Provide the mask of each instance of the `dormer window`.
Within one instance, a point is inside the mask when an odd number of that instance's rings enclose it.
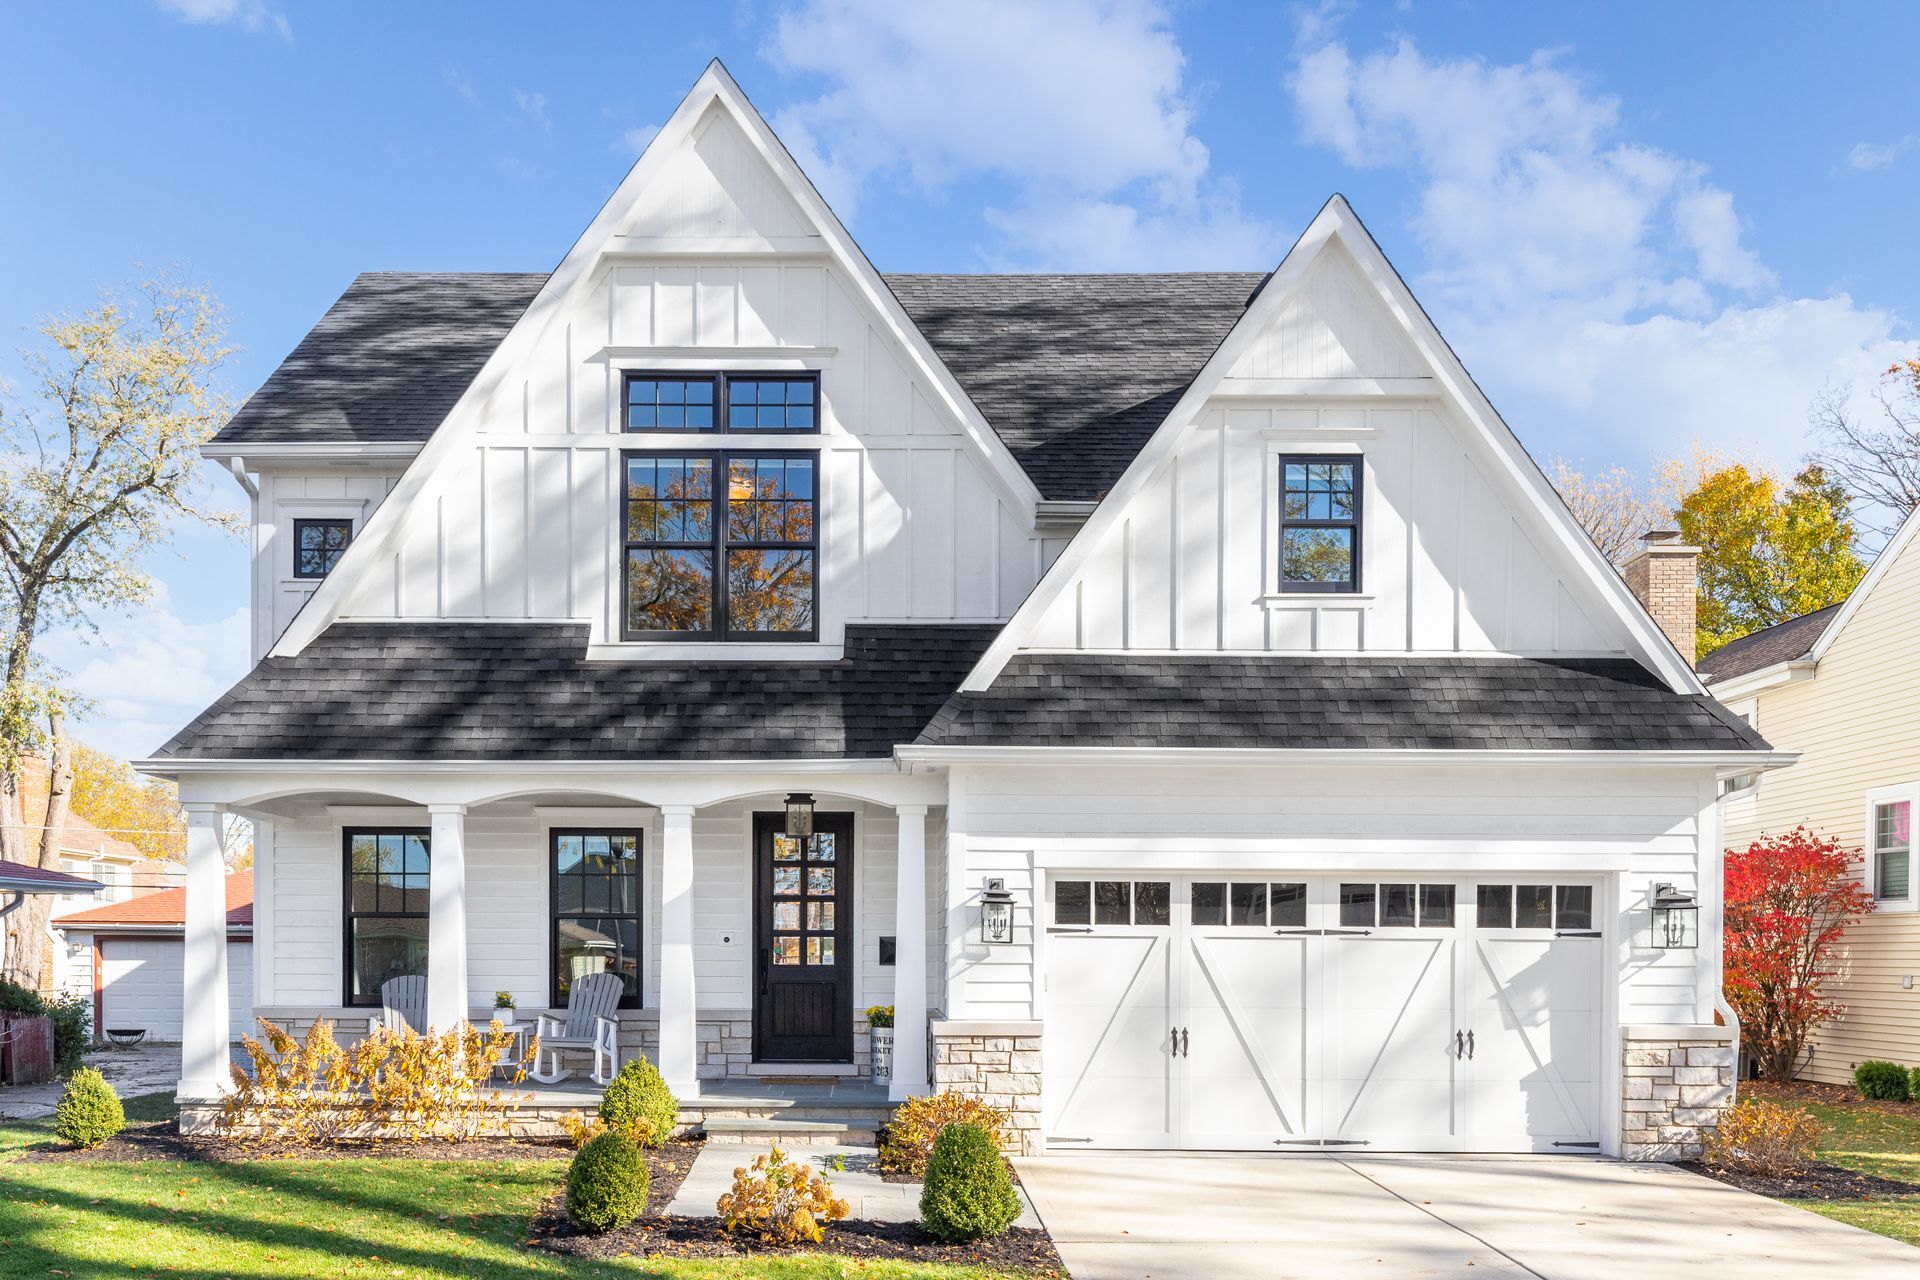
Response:
[[[325,577],[337,563],[353,537],[353,522],[349,519],[295,519],[294,524],[293,552],[294,556],[293,577],[300,579],[320,579]]]
[[[1282,593],[1357,593],[1360,589],[1362,459],[1357,455],[1284,455],[1280,457],[1279,588]]]
[[[631,640],[811,640],[815,637],[817,594],[816,453],[758,450],[747,452],[625,454],[624,585],[624,636]]]
[[[819,428],[819,379],[814,372],[726,374],[629,373],[625,379],[625,429],[630,432],[689,431],[817,432]]]

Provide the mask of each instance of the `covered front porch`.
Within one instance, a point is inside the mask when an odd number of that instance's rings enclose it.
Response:
[[[891,762],[833,762],[779,772],[535,764],[501,767],[344,765],[299,771],[191,769],[180,777],[189,824],[181,1098],[212,1101],[228,1086],[229,1043],[245,1030],[228,1026],[220,833],[224,812],[247,816],[255,827],[255,1013],[297,1034],[324,1017],[344,1040],[363,1034],[388,979],[414,973],[426,978],[425,1022],[434,1029],[490,1019],[496,992],[512,997],[515,1023],[531,1028],[541,1013],[564,1019],[573,983],[590,972],[619,974],[618,1058],[650,1057],[682,1100],[799,1085],[849,1089],[866,1080],[872,1046],[866,1008],[891,1004],[895,1023],[890,1099],[927,1092],[927,1024],[942,990],[945,777],[900,773]],[[573,1076],[543,1091],[552,1105],[597,1102],[590,1054],[563,1059]],[[788,838],[787,799],[810,794],[815,836]]]

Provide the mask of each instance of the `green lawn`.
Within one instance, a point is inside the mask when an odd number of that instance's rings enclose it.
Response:
[[[17,1152],[51,1137],[50,1121],[0,1123],[0,1275],[96,1277],[473,1277],[658,1277],[671,1280],[832,1280],[851,1275],[878,1280],[986,1280],[995,1273],[972,1269],[866,1262],[835,1258],[653,1262],[571,1260],[521,1246],[532,1214],[561,1181],[562,1161],[276,1160],[223,1164],[164,1161],[129,1163],[19,1163]],[[164,1094],[128,1100],[130,1118],[159,1118],[171,1104]]]
[[[1916,1184],[1916,1194],[1911,1198],[1847,1202],[1795,1200],[1790,1202],[1835,1219],[1915,1245],[1920,1245],[1920,1109],[1897,1109],[1860,1102],[1830,1103],[1774,1098],[1811,1113],[1828,1128],[1818,1152],[1825,1161],[1882,1177]],[[1753,1084],[1742,1088],[1743,1098],[1769,1098],[1765,1085]]]

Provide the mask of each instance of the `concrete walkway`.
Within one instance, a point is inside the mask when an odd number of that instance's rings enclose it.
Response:
[[[921,1184],[884,1181],[875,1168],[876,1151],[870,1146],[809,1145],[785,1149],[789,1159],[808,1161],[832,1185],[836,1194],[849,1203],[851,1218],[895,1222],[918,1221]],[[734,1168],[750,1165],[755,1156],[768,1153],[768,1146],[709,1142],[703,1147],[667,1212],[688,1217],[714,1217],[717,1198],[732,1187]],[[1023,1198],[1024,1213],[1015,1225],[1030,1227],[1040,1226],[1031,1204]],[[835,1169],[836,1156],[842,1168]]]
[[[1624,1276],[1737,1276],[1742,1280],[1794,1280],[1825,1273],[1863,1280],[1920,1276],[1920,1250],[1711,1180],[1665,1167],[1571,1157],[1115,1155],[1078,1155],[1015,1160],[1031,1199],[1075,1280],[1242,1280],[1464,1277],[1485,1280],[1615,1280]]]
[[[178,1045],[143,1045],[131,1048],[103,1047],[92,1050],[86,1056],[84,1065],[98,1069],[123,1100],[148,1093],[173,1091],[179,1079],[181,1067],[181,1051]],[[0,1119],[30,1119],[51,1115],[66,1087],[65,1081],[57,1080],[46,1084],[21,1086],[0,1086]]]

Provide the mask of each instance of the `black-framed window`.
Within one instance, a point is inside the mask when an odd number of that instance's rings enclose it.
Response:
[[[345,897],[345,1003],[350,1006],[378,1006],[382,984],[395,977],[427,974],[430,841],[428,828],[354,828],[344,831]]]
[[[1279,588],[1284,593],[1354,593],[1360,590],[1362,529],[1361,524],[1363,461],[1359,455],[1284,455],[1280,457]]]
[[[621,1007],[638,1008],[642,999],[641,902],[641,831],[628,829],[569,829],[553,829],[550,834],[552,926],[552,1001],[554,1008],[565,1008],[573,981],[589,974],[611,970],[622,977]]]
[[[817,455],[806,451],[623,454],[626,479],[623,528],[624,634],[629,639],[788,640],[813,638],[817,629]]]
[[[819,430],[819,376],[813,372],[692,374],[664,372],[630,372],[623,378],[624,429],[629,432],[726,430],[731,431],[815,432]]]
[[[331,519],[296,519],[293,523],[293,577],[305,579],[323,579],[335,566],[353,538],[353,523],[350,518]]]

